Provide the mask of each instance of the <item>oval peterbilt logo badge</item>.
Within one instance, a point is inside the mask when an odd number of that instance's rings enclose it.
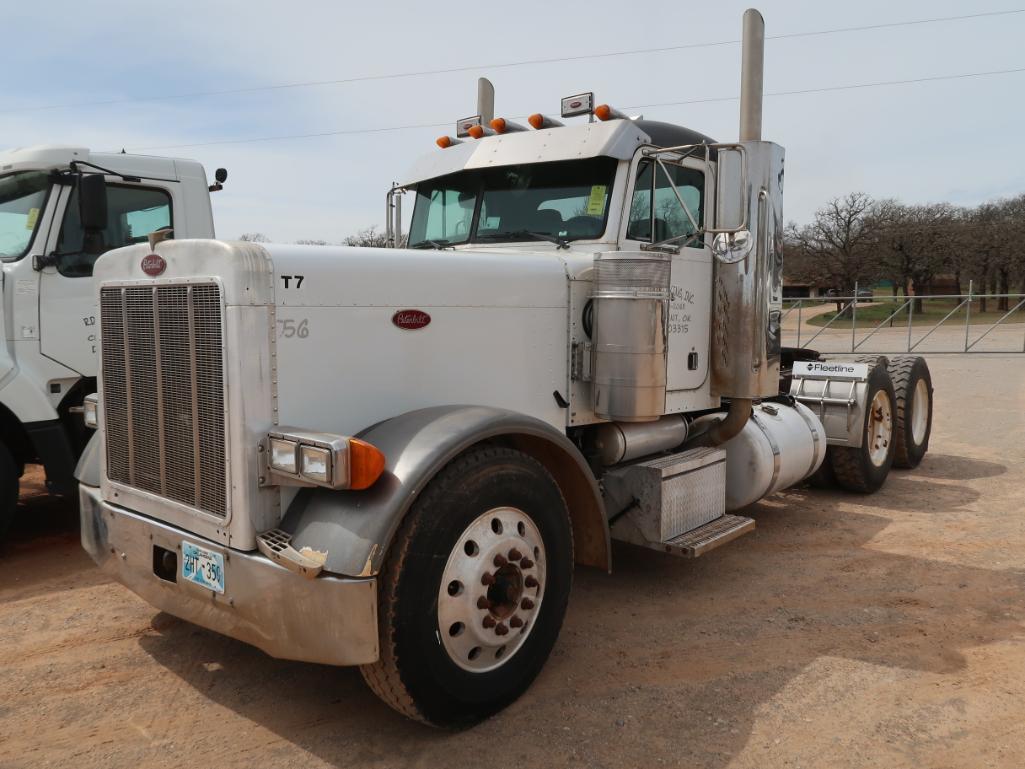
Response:
[[[143,271],[149,276],[154,277],[161,275],[165,271],[167,264],[165,260],[158,254],[150,254],[143,258],[141,265]]]
[[[394,325],[402,329],[409,330],[415,330],[423,328],[431,322],[431,318],[429,314],[423,311],[415,309],[406,309],[395,312],[392,317],[392,321]]]
[[[577,108],[581,107],[583,103],[579,100],[575,100],[570,103],[570,108]]]

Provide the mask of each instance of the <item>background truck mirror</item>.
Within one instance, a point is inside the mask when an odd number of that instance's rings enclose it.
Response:
[[[105,180],[103,174],[89,174],[80,176],[78,180],[78,198],[80,220],[83,230],[102,230],[106,228],[107,222],[107,193]]]

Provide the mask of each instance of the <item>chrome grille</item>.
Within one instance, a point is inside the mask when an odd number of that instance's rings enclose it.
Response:
[[[104,396],[102,410],[105,426],[107,474],[111,480],[160,495],[222,517],[227,513],[222,313],[219,288],[216,284],[104,287],[101,291],[101,329]]]

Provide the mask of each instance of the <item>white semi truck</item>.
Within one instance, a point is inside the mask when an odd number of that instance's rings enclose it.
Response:
[[[18,149],[0,153],[0,260],[3,269],[0,302],[0,541],[13,516],[19,492],[19,479],[27,463],[37,462],[44,466],[50,491],[75,497],[74,466],[89,434],[78,415],[84,395],[96,391],[97,329],[96,288],[92,281],[93,263],[106,250],[146,241],[149,232],[172,228],[178,237],[213,238],[214,232],[207,180],[202,166],[194,161],[124,154],[104,154],[77,147],[49,146]],[[217,183],[209,189],[219,189],[226,172],[217,170]]]
[[[416,196],[406,249],[332,248],[208,241],[170,241],[109,252],[99,262],[101,375],[85,414],[100,429],[79,467],[83,545],[104,571],[164,611],[289,659],[360,667],[369,686],[398,712],[434,725],[465,725],[489,716],[520,695],[540,671],[558,635],[567,605],[574,562],[609,570],[612,538],[682,557],[696,557],[753,529],[748,505],[812,475],[865,493],[879,487],[896,458],[914,465],[927,448],[932,384],[920,359],[902,360],[899,394],[885,360],[837,362],[780,346],[783,148],[760,139],[762,21],[750,10],[746,16],[741,141],[720,144],[685,127],[625,116],[585,94],[563,100],[562,120],[534,114],[528,128],[505,119],[464,121],[387,196],[392,242],[401,242],[397,202],[404,190]]]

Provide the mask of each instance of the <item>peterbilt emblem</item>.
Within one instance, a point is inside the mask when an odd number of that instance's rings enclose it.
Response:
[[[577,108],[581,107],[583,103],[579,100],[574,100],[568,105],[572,108]]]
[[[149,254],[142,259],[141,266],[143,271],[152,278],[160,275],[165,271],[167,264],[165,260],[158,254]]]
[[[413,309],[405,309],[395,312],[392,317],[392,321],[394,325],[402,329],[409,330],[415,330],[423,328],[431,322],[431,318],[429,314],[421,310]]]

